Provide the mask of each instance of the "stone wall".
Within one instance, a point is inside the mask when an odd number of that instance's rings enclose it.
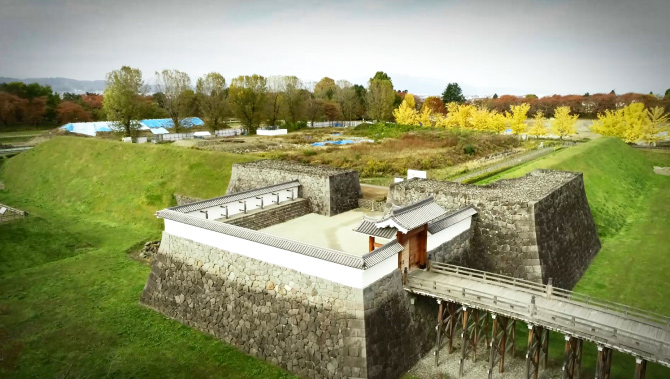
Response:
[[[580,173],[542,170],[537,170],[521,178],[510,180],[503,180],[488,186],[463,185],[458,183],[416,179],[393,184],[389,192],[388,202],[398,205],[406,205],[433,195],[438,203],[448,210],[456,210],[468,205],[473,205],[478,210],[471,247],[465,263],[469,267],[546,283],[549,277],[560,279],[561,287],[571,289],[584,271],[600,246],[598,236],[590,212],[584,191],[583,179]]]
[[[193,203],[204,200],[205,199],[196,198],[182,195],[178,194],[174,194],[174,197],[177,204],[179,206],[188,204]]]
[[[386,201],[381,201],[370,199],[358,199],[358,207],[368,209],[374,211],[385,211],[386,209]]]
[[[534,207],[535,212],[536,234],[540,262],[544,266],[545,282],[551,277],[553,281],[553,285],[562,288],[573,288],[579,280],[601,247],[599,239],[594,232],[596,228],[587,200],[581,175],[580,175],[551,193],[537,202]]]
[[[472,266],[468,260],[471,256],[471,241],[474,235],[475,225],[475,220],[473,220],[469,229],[463,232],[449,241],[428,252],[429,255],[435,262],[463,266]]]
[[[296,179],[300,180],[301,188],[300,197],[308,199],[314,212],[329,216],[338,214],[356,208],[359,199],[362,195],[357,171],[351,170],[336,169],[328,166],[314,166],[285,161],[264,160],[248,163],[234,164],[227,192],[228,194],[285,182]]]
[[[222,219],[218,220],[224,222],[235,225],[254,230],[258,230],[282,223],[295,218],[303,216],[312,212],[309,201],[305,199],[297,199],[286,203],[268,207],[269,208],[255,210],[248,214],[237,215],[229,220]]]
[[[185,324],[210,334],[254,356],[305,377],[321,378],[367,377],[363,291],[290,270],[164,233],[159,252],[153,261],[151,272],[141,297],[141,303]]]
[[[330,213],[330,215],[334,215],[354,209],[358,207],[358,201],[362,196],[362,191],[360,185],[358,171],[346,171],[329,176]]]
[[[437,302],[433,299],[421,296],[416,298],[409,294],[403,289],[400,270],[395,271],[364,289],[365,315],[365,338],[367,357],[368,378],[397,378],[410,368],[435,345],[435,328],[437,321]],[[414,304],[410,304],[413,297]]]

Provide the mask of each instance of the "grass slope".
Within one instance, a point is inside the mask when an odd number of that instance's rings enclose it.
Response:
[[[196,197],[212,197],[222,195],[225,191],[230,175],[232,163],[252,160],[245,156],[192,150],[163,145],[144,144],[140,145],[93,139],[70,137],[59,137],[7,161],[2,168],[2,177],[8,192],[1,196],[15,206],[45,212],[67,218],[81,218],[106,224],[121,225],[142,230],[160,230],[161,221],[154,216],[155,211],[173,203],[173,193],[179,193]]]
[[[603,138],[574,147],[561,150],[557,152],[511,169],[477,183],[484,184],[492,182],[502,178],[512,178],[522,176],[538,168],[583,172],[587,197],[601,238],[614,235],[628,223],[630,218],[636,210],[636,205],[646,197],[649,189],[655,185],[649,161],[645,156],[643,152],[629,147],[618,139],[610,138]]]
[[[172,192],[204,197],[222,194],[226,189],[232,163],[249,160],[242,156],[178,149],[164,146],[132,145],[89,139],[57,138],[31,151],[8,160],[0,169],[0,180],[4,181],[8,190],[0,192],[0,200],[31,211],[31,218],[0,226],[0,264],[7,267],[0,274],[0,377],[126,377],[159,378],[170,377],[287,378],[292,376],[275,367],[244,354],[234,348],[141,306],[138,301],[149,271],[149,266],[130,259],[126,252],[136,250],[146,239],[157,237],[162,228],[153,215],[156,210],[172,203]]]
[[[670,234],[667,227],[670,213],[670,178],[655,175],[652,170],[653,165],[670,166],[670,153],[636,150],[617,140],[604,138],[572,148],[567,149],[502,173],[485,181],[517,177],[538,168],[567,170],[583,172],[586,192],[602,241],[602,248],[574,290],[610,300],[670,315],[670,304],[667,300],[670,290],[665,283],[666,273],[670,271]],[[632,377],[635,364],[633,357],[615,352],[612,375],[616,377]],[[594,373],[597,351],[593,344],[585,344],[583,362],[584,371],[589,375]],[[561,363],[563,344],[561,335],[553,335],[550,350],[551,359],[557,364]],[[670,370],[651,363],[648,369],[647,378],[670,378]],[[527,331],[525,326],[518,328],[519,338],[525,338]]]

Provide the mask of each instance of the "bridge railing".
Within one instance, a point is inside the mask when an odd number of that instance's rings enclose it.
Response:
[[[431,271],[438,272],[449,275],[456,275],[469,278],[477,281],[494,283],[532,294],[538,296],[548,296],[560,298],[566,301],[580,304],[595,310],[613,312],[626,315],[637,320],[637,321],[656,326],[661,325],[667,330],[670,330],[670,317],[654,312],[602,299],[594,298],[588,295],[559,288],[552,287],[539,283],[526,280],[459,266],[441,263],[431,262],[430,267]]]
[[[569,327],[572,334],[581,334],[582,338],[587,337],[592,341],[611,344],[616,343],[646,355],[651,354],[653,359],[666,365],[670,365],[668,358],[670,354],[670,343],[660,339],[620,330],[608,324],[602,323],[578,316],[570,315],[534,304],[500,296],[495,296],[485,292],[428,279],[412,276],[410,284],[413,290],[429,293],[438,293],[455,300],[468,302],[471,306],[483,308],[500,313],[506,313],[531,323],[535,322],[566,333],[565,327]],[[453,271],[463,272],[463,267],[449,265]],[[486,304],[494,304],[496,309],[492,309]],[[487,280],[492,273],[486,273]],[[479,276],[486,272],[479,271]],[[435,266],[430,266],[432,271]]]

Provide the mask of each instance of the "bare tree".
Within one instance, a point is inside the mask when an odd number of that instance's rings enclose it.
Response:
[[[280,115],[284,89],[284,81],[282,76],[272,76],[267,79],[267,106],[266,112],[268,125],[272,126],[276,125]]]
[[[188,105],[188,94],[187,90],[191,90],[191,82],[190,78],[186,73],[176,70],[164,70],[161,72],[156,72],[156,89],[164,95],[160,106],[166,111],[173,122],[175,130],[178,134],[181,123],[180,117],[182,116],[184,108]]]

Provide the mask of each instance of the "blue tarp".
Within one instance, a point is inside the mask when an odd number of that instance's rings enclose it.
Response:
[[[87,122],[69,123],[62,126],[60,128],[73,133],[88,135],[91,136],[96,136],[96,132],[110,132],[113,130],[111,128],[112,122],[100,121],[102,122]]]
[[[312,146],[316,146],[335,145],[343,145],[360,143],[365,142],[375,142],[372,140],[339,140],[335,141],[328,141],[318,142],[312,143]]]
[[[167,118],[165,119],[149,119],[141,120],[140,123],[144,126],[151,128],[173,128],[174,125],[171,119]],[[203,126],[204,122],[200,118],[196,117],[192,117],[188,118],[181,119],[181,126],[188,128],[194,126]]]

